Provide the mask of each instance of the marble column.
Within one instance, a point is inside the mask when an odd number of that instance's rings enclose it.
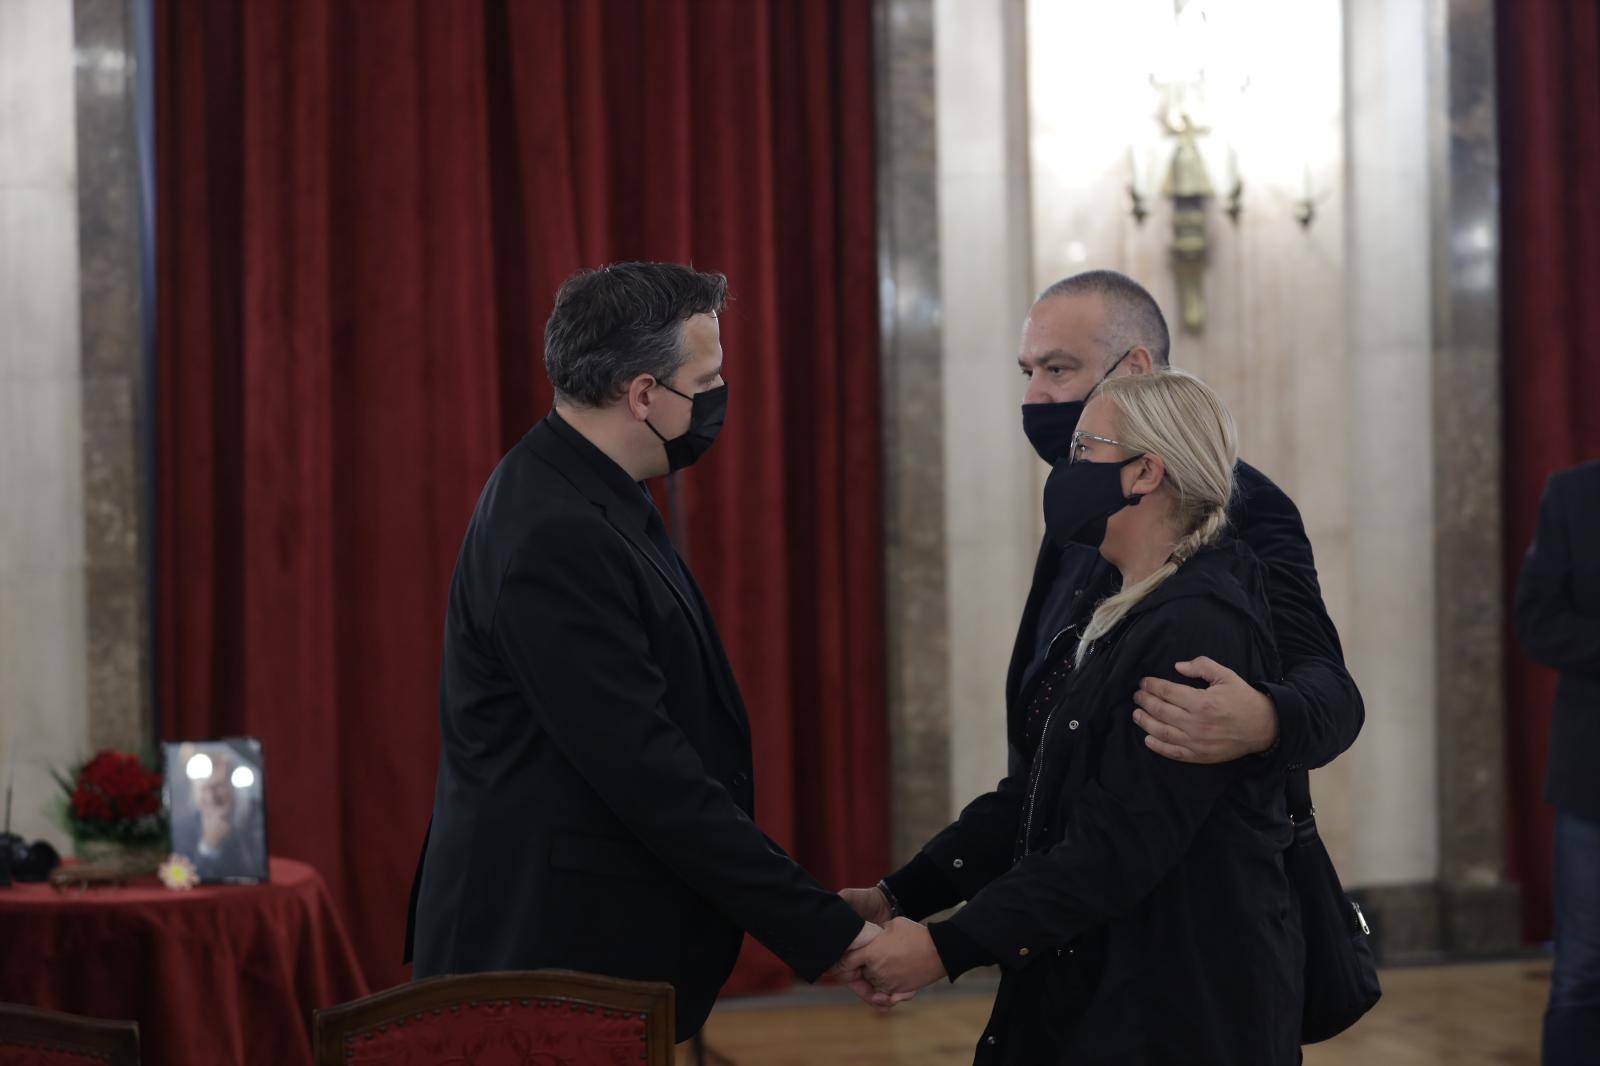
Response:
[[[946,571],[950,648],[951,813],[995,784],[1006,772],[1007,750],[1004,684],[1018,623],[1027,595],[1040,540],[1041,504],[1034,473],[1041,465],[1021,430],[1019,406],[1025,384],[1015,369],[1021,324],[1034,294],[1030,255],[1024,1],[973,4],[962,0],[938,0],[936,7],[939,247],[960,250],[940,257],[942,300]]]
[[[49,771],[66,769],[101,747],[148,752],[152,739],[146,552],[150,524],[144,438],[146,366],[141,302],[140,187],[133,117],[132,0],[8,0],[0,6],[0,499],[0,754],[14,777],[13,828],[27,837],[47,837],[65,851],[65,832],[50,814],[59,793]]]
[[[140,219],[141,191],[134,113],[136,64],[131,0],[76,0],[74,6],[78,180],[78,240],[81,269],[81,399],[87,652],[85,663],[90,747],[143,751],[153,742],[148,555],[150,532],[147,436],[143,423],[148,407],[141,290]]]
[[[1343,631],[1347,663],[1363,694],[1367,717],[1358,743],[1318,777],[1344,775],[1348,827],[1333,848],[1344,884],[1361,898],[1379,948],[1390,958],[1437,950],[1439,938],[1434,519],[1430,215],[1429,88],[1429,17],[1422,5],[1346,0],[1344,48],[1347,152],[1346,281],[1349,326],[1351,496],[1361,504],[1352,521],[1352,619]]]
[[[90,734],[84,673],[87,651],[85,605],[85,503],[79,337],[78,161],[74,136],[73,10],[58,0],[8,0],[0,5],[0,739],[7,785],[14,779],[13,829],[31,839],[42,836],[62,847],[65,836],[49,814],[58,791],[49,774],[84,755]]]
[[[1512,949],[1520,942],[1517,890],[1505,880],[1503,618],[1500,468],[1501,447],[1498,169],[1494,58],[1494,5],[1492,0],[1434,0],[1430,67],[1432,186],[1435,603],[1441,946],[1450,952],[1473,954]]]
[[[935,115],[934,0],[875,0],[877,95],[880,320],[885,454],[888,660],[894,862],[902,862],[947,821],[949,807],[950,730],[949,631],[945,568],[944,423]]]

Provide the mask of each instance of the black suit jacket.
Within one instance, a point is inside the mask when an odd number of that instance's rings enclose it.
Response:
[[[1560,671],[1547,766],[1546,800],[1559,809],[1591,820],[1600,818],[1600,678],[1600,460],[1553,474],[1548,480],[1542,501],[1535,539],[1526,555],[1516,589],[1515,624],[1517,638],[1530,658]]]
[[[1323,604],[1312,551],[1299,512],[1288,496],[1260,471],[1240,461],[1236,467],[1235,495],[1230,510],[1230,530],[1264,565],[1279,668],[1269,676],[1254,676],[1245,665],[1223,662],[1271,696],[1277,709],[1280,737],[1276,749],[1260,760],[1279,769],[1322,766],[1351,746],[1364,721],[1364,703],[1343,662],[1340,640]],[[966,900],[1009,868],[1030,757],[1024,741],[1024,716],[1040,671],[1031,668],[1040,640],[1040,623],[1047,601],[1067,589],[1081,616],[1113,588],[1117,573],[1095,550],[1075,544],[1062,549],[1047,537],[1042,547],[1014,649],[1006,685],[1009,772],[994,790],[970,802],[957,821],[926,844],[920,854],[887,881],[908,915],[919,918]],[[1047,641],[1062,634],[1044,634]]]
[[[838,896],[822,888],[756,827],[748,719],[708,608],[681,560],[664,558],[646,531],[654,506],[617,465],[552,412],[501,461],[482,493],[459,555],[448,603],[440,693],[442,745],[432,822],[414,886],[408,949],[414,939],[415,975],[554,967],[675,984],[679,1040],[700,1029],[749,931],[809,981],[837,962],[864,924]]]

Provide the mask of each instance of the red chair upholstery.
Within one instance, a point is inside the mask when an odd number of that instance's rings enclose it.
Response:
[[[138,1066],[140,1059],[138,1024],[133,1021],[110,1021],[83,1017],[19,1005],[0,1004],[0,1066]]]
[[[622,980],[566,971],[547,970],[434,977],[381,992],[360,1000],[314,1012],[314,1046],[317,1066],[421,1066],[444,1062],[470,1066],[673,1066],[674,992],[670,984]]]

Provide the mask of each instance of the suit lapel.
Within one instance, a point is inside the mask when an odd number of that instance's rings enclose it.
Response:
[[[736,689],[729,664],[720,643],[709,628],[709,609],[701,603],[695,604],[669,573],[666,562],[646,537],[613,520],[607,511],[607,521],[643,558],[675,598],[694,631],[704,657],[710,667],[708,671],[724,706],[739,728],[741,735],[749,740],[749,725]],[[681,569],[692,586],[693,579],[686,566]],[[698,589],[694,587],[697,599]]]
[[[746,743],[750,742],[749,723],[724,651],[711,626],[708,608],[701,602],[697,605],[670,575],[667,562],[641,530],[632,528],[632,523],[619,521],[615,512],[625,511],[615,492],[602,480],[585,459],[548,424],[540,422],[523,440],[539,458],[554,468],[605,515],[606,521],[644,560],[650,569],[674,597],[693,630],[720,701]],[[682,570],[696,600],[701,598],[685,565]]]

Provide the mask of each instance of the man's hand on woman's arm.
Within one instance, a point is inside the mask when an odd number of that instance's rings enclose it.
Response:
[[[1205,681],[1208,687],[1199,689],[1158,678],[1144,678],[1135,696],[1134,722],[1149,735],[1144,742],[1154,752],[1178,761],[1205,764],[1221,763],[1270,750],[1278,741],[1278,714],[1272,700],[1229,668],[1204,657],[1174,665],[1180,675]]]

